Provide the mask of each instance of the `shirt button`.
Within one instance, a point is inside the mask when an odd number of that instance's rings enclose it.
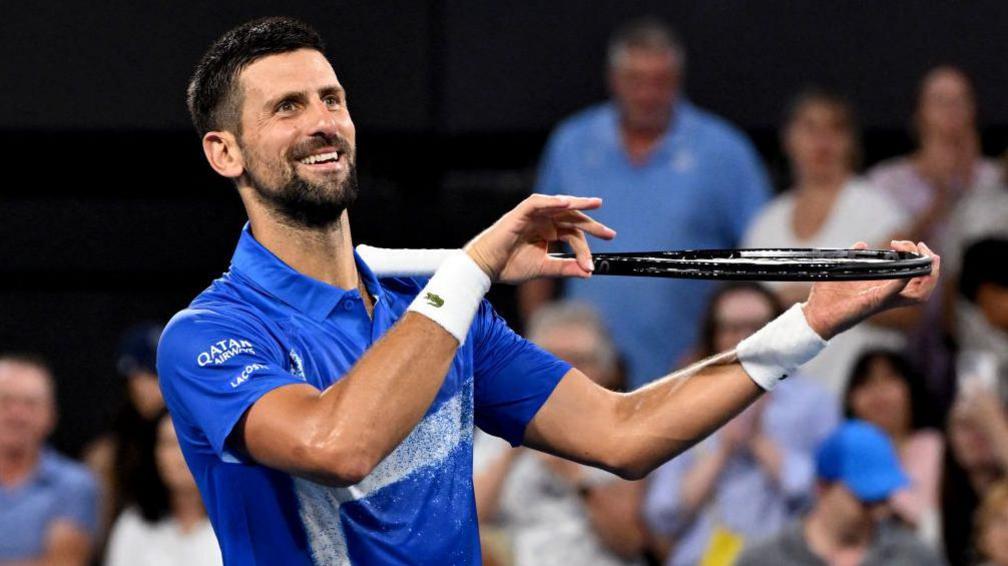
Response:
[[[345,301],[343,304],[343,309],[348,311],[352,309],[352,305],[350,301]]]

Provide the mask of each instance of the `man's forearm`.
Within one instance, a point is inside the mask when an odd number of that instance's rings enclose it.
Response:
[[[733,350],[703,360],[622,397],[617,412],[620,447],[613,447],[625,454],[624,461],[633,477],[641,477],[710,434],[738,414],[757,399],[764,391],[745,373]]]

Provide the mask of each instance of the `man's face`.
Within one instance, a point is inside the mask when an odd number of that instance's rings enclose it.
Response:
[[[283,220],[300,227],[324,228],[338,221],[344,209],[354,201],[357,193],[355,169],[355,129],[347,108],[345,93],[328,61],[319,51],[304,49],[265,57],[251,64],[239,75],[237,88],[243,93],[241,104],[241,131],[238,142],[244,162],[244,172],[239,182],[252,188],[260,202],[279,214]]]
[[[55,422],[55,410],[52,387],[48,376],[40,369],[32,365],[14,362],[0,362],[0,450],[22,450],[39,448],[51,432]]]
[[[851,533],[870,528],[873,524],[884,516],[887,510],[887,505],[885,501],[872,503],[860,501],[840,480],[820,485],[819,505],[824,507],[828,515],[843,531]]]
[[[854,148],[854,137],[840,109],[834,105],[825,102],[813,101],[805,104],[796,113],[785,131],[785,148],[795,170],[797,176],[807,181],[832,179],[845,175],[850,170]]]
[[[566,324],[553,327],[534,337],[533,341],[544,349],[574,366],[598,384],[609,389],[615,389],[618,385],[615,380],[619,377],[614,370],[606,365],[599,355],[601,338],[592,330],[586,327],[572,324]]]
[[[674,51],[636,48],[627,48],[622,50],[611,64],[609,75],[610,88],[621,112],[624,123],[631,128],[658,131],[664,130],[668,125],[681,81],[681,65]]]

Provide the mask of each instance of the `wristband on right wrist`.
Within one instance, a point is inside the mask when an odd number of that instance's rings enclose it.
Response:
[[[809,325],[800,304],[795,304],[781,315],[750,336],[740,342],[735,351],[739,361],[750,378],[766,391],[772,390],[780,380],[785,378],[796,369],[816,356],[828,344]]]
[[[489,290],[491,282],[489,277],[465,252],[457,251],[442,262],[435,273],[409,306],[408,311],[416,312],[425,316],[441,326],[458,340],[460,346],[464,344],[469,328],[485,294]]]

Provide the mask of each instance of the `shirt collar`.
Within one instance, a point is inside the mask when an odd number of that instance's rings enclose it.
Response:
[[[318,321],[325,319],[336,305],[348,294],[359,298],[358,289],[345,290],[302,274],[286,264],[256,240],[250,231],[250,224],[246,223],[243,229],[231,262],[231,269],[258,285],[263,290]],[[359,275],[370,293],[378,300],[383,296],[382,288],[373,273],[354,250],[354,257]]]

